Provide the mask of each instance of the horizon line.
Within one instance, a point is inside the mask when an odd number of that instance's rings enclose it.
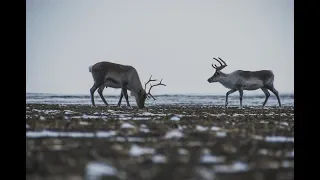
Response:
[[[224,96],[227,94],[225,93],[163,93],[161,94],[152,94],[155,96],[173,95],[196,95],[200,96],[205,95],[215,95]],[[74,94],[68,93],[49,93],[31,92],[26,92],[26,94],[43,94],[50,95],[67,96],[90,96],[90,94],[88,93],[72,93]],[[280,97],[282,95],[294,95],[294,92],[282,92],[284,93],[279,93]],[[103,95],[110,96],[119,96],[119,94],[112,94],[108,93]],[[248,94],[246,95],[266,95],[262,92],[260,93]],[[230,94],[229,96],[236,95],[234,94]],[[129,96],[129,93],[128,94]]]

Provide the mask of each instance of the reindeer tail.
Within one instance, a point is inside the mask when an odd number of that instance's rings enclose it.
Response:
[[[89,67],[89,72],[92,72],[92,66]]]

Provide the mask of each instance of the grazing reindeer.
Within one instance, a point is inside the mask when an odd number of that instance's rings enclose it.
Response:
[[[231,90],[226,93],[226,99],[225,106],[229,105],[228,104],[228,96],[234,92],[239,91],[240,97],[240,107],[242,107],[242,102],[243,90],[256,90],[260,88],[265,94],[266,98],[262,106],[264,107],[270,95],[269,90],[275,94],[277,98],[280,108],[281,106],[279,97],[278,92],[274,87],[273,83],[274,81],[274,75],[271,70],[249,71],[237,70],[229,74],[227,74],[220,71],[228,65],[220,58],[219,59],[213,58],[219,62],[221,66],[213,65],[212,63],[212,67],[216,70],[213,76],[208,79],[209,84],[210,83],[218,82],[227,88]],[[223,63],[222,65],[221,60]]]
[[[144,108],[145,100],[151,97],[155,100],[150,91],[152,87],[161,85],[166,86],[165,84],[162,84],[162,80],[157,85],[151,85],[151,86],[147,94],[146,89],[146,85],[152,81],[157,81],[151,79],[152,75],[149,80],[145,85],[145,89],[143,89],[139,76],[135,68],[131,66],[127,65],[123,65],[110,62],[99,62],[89,67],[89,72],[91,72],[94,80],[94,84],[90,90],[92,105],[95,106],[94,97],[94,93],[98,88],[98,93],[106,106],[109,106],[104,97],[103,96],[103,91],[105,87],[109,87],[119,89],[120,87],[121,91],[120,98],[117,106],[120,106],[123,96],[125,96],[126,102],[128,107],[131,107],[129,103],[128,97],[127,90],[131,91],[131,95],[135,97],[136,102],[139,109]]]

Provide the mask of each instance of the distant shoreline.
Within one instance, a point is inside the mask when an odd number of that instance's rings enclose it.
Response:
[[[167,93],[169,94],[154,94],[154,96],[224,96],[227,94],[223,93],[211,94],[190,93],[178,93],[180,94],[172,93],[173,94]],[[60,93],[39,93],[27,92],[26,95],[43,96],[90,96],[90,94],[89,93],[85,94],[80,94],[74,93],[76,94]],[[266,96],[262,93],[253,93],[255,94],[249,93],[251,94],[247,93],[244,92],[244,96]],[[294,96],[294,93],[292,92],[289,92],[285,93],[279,93],[280,96]],[[106,93],[105,96],[119,96],[119,94],[110,94]],[[238,96],[237,92],[233,94],[228,95],[230,96]],[[271,95],[273,95],[272,93]]]

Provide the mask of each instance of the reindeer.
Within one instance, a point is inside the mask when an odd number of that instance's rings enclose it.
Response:
[[[261,89],[264,93],[266,97],[262,107],[264,107],[270,95],[269,90],[275,94],[277,98],[280,108],[281,106],[279,97],[278,92],[274,87],[273,83],[274,81],[274,75],[271,70],[249,71],[237,70],[229,74],[220,71],[228,65],[219,57],[219,59],[213,58],[220,63],[220,66],[214,65],[212,63],[212,67],[216,70],[213,76],[208,79],[209,83],[219,82],[225,87],[230,89],[226,94],[225,108],[228,104],[228,96],[234,92],[239,91],[240,99],[240,107],[242,107],[242,102],[243,90],[254,90]]]
[[[89,67],[89,72],[91,72],[94,80],[94,83],[90,91],[92,105],[95,106],[94,97],[94,93],[98,88],[98,93],[106,106],[108,107],[109,105],[103,96],[103,91],[105,87],[109,87],[117,89],[121,89],[120,99],[117,105],[120,106],[123,96],[125,97],[126,101],[128,107],[131,107],[128,99],[128,95],[127,90],[131,91],[131,93],[135,98],[138,108],[140,109],[144,108],[146,99],[151,97],[156,100],[150,92],[153,87],[161,85],[166,86],[165,84],[162,84],[162,78],[160,83],[154,85],[150,85],[149,91],[147,93],[146,87],[149,82],[158,81],[154,79],[151,79],[152,75],[150,77],[147,83],[145,83],[145,89],[143,89],[139,76],[135,68],[131,66],[127,65],[123,65],[110,62],[104,62],[99,62]]]

